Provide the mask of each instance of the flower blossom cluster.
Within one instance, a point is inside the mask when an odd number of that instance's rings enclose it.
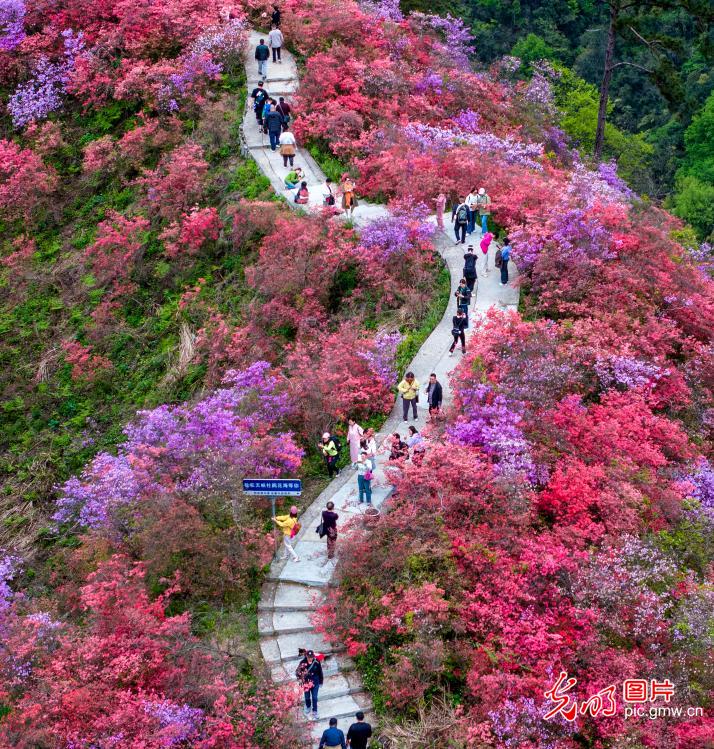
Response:
[[[198,737],[205,718],[204,711],[199,708],[193,708],[185,704],[181,705],[165,699],[159,700],[144,701],[143,707],[148,716],[156,718],[164,731],[162,731],[164,741],[162,745],[165,747],[182,746]]]
[[[365,12],[382,20],[387,20],[397,22],[403,21],[404,17],[400,9],[399,0],[361,0],[360,5]]]
[[[613,356],[608,359],[600,359],[595,363],[594,367],[603,388],[619,387],[626,389],[632,389],[654,385],[662,377],[662,369],[654,364],[627,356]]]
[[[397,331],[393,332],[381,331],[375,336],[371,350],[357,353],[359,356],[367,361],[373,371],[385,386],[391,387],[397,378],[396,359],[397,348],[403,339],[402,334]]]
[[[364,227],[360,236],[360,245],[374,255],[385,261],[396,255],[406,253],[418,243],[431,240],[435,230],[434,225],[418,218],[410,220],[406,215],[394,215],[372,222]]]
[[[24,0],[4,0],[0,5],[0,51],[8,52],[17,48],[25,38],[24,21],[26,9]]]
[[[62,108],[63,100],[70,74],[74,66],[76,58],[82,53],[83,45],[82,33],[75,34],[71,29],[62,32],[64,48],[64,59],[60,61],[52,61],[46,56],[40,57],[33,70],[33,74],[29,81],[18,86],[10,98],[7,105],[15,127],[21,128],[35,121],[44,119],[50,114]]]

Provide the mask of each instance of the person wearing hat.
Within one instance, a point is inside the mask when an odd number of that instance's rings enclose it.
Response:
[[[322,735],[318,749],[346,749],[345,736],[342,730],[337,728],[337,718],[332,717],[329,722],[329,728],[324,731]]]
[[[490,208],[491,200],[486,191],[482,186],[478,191],[477,202],[478,209],[481,217],[481,226],[482,234],[486,234],[488,230],[488,218],[490,214]]]
[[[332,478],[333,474],[339,476],[340,472],[337,466],[338,452],[339,452],[334,440],[328,431],[322,434],[322,440],[318,444],[318,448],[322,453],[326,463],[329,477]]]
[[[305,704],[304,708],[304,712],[307,717],[312,710],[312,720],[319,720],[318,707],[318,696],[319,688],[323,683],[324,680],[322,667],[313,650],[307,650],[305,656],[299,663],[295,673],[298,680],[303,688]]]
[[[295,562],[301,561],[293,547],[293,540],[297,535],[300,530],[300,524],[297,518],[299,509],[295,506],[291,506],[289,515],[274,516],[273,520],[278,527],[282,530],[284,538],[284,545],[287,551]]]

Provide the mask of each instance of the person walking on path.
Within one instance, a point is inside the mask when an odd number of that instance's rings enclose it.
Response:
[[[466,253],[464,256],[464,261],[463,276],[466,280],[467,285],[472,293],[477,279],[477,271],[476,267],[477,263],[477,257],[474,253],[472,245],[469,245]]]
[[[442,191],[437,197],[433,199],[435,203],[437,225],[440,230],[444,231],[444,214],[446,203],[446,196]]]
[[[335,553],[337,537],[338,536],[337,527],[338,514],[334,512],[334,502],[330,501],[326,505],[326,509],[322,511],[322,529],[327,538],[327,556],[328,560],[333,558]]]
[[[270,109],[264,119],[265,124],[269,137],[271,151],[275,151],[281,136],[282,128],[282,118],[280,114],[273,105]]]
[[[281,12],[277,4],[273,5],[273,10],[271,16],[271,22],[274,27],[279,28],[281,21]]]
[[[284,97],[279,97],[279,102],[276,108],[283,118],[283,129],[287,130],[289,127],[292,108],[285,100]]]
[[[290,190],[295,189],[302,180],[304,176],[302,169],[299,166],[286,175],[284,179],[286,189]]]
[[[475,229],[476,219],[478,212],[478,192],[476,187],[473,187],[465,199],[465,201],[469,209],[468,225],[467,232],[469,235],[473,233]]]
[[[285,549],[295,562],[301,561],[299,557],[295,551],[293,545],[293,540],[299,532],[301,527],[298,518],[298,507],[292,506],[288,515],[283,515],[272,517],[275,524],[282,530]]]
[[[466,319],[465,328],[469,327],[468,315],[469,307],[472,296],[471,290],[469,288],[465,278],[462,278],[459,285],[456,290],[455,295],[457,302],[457,309],[463,312]]]
[[[347,746],[351,749],[367,749],[369,739],[373,733],[371,725],[364,720],[365,717],[363,711],[358,711],[355,716],[357,722],[353,723],[348,730],[347,737]]]
[[[265,43],[265,40],[261,38],[259,43],[256,47],[255,52],[255,58],[258,63],[258,75],[267,80],[268,60],[270,56],[270,51],[268,47]]]
[[[355,208],[358,204],[355,194],[355,184],[347,174],[343,174],[341,183],[342,201],[342,208],[352,216]]]
[[[254,100],[254,110],[259,127],[262,127],[263,122],[262,121],[263,111],[266,103],[269,99],[269,93],[265,90],[263,81],[260,81],[251,94],[251,96]]]
[[[484,233],[480,242],[480,248],[484,257],[484,274],[488,275],[489,270],[488,265],[488,254],[491,242],[493,239],[493,234],[489,232]]]
[[[356,423],[353,419],[349,419],[348,424],[347,441],[349,445],[351,464],[355,467],[360,455],[360,442],[364,431],[362,427]]]
[[[452,319],[452,331],[453,341],[449,350],[449,356],[453,355],[453,353],[458,342],[460,339],[463,354],[466,353],[465,333],[466,323],[466,318],[462,310],[460,308]]]
[[[311,711],[313,720],[319,720],[318,705],[318,694],[320,686],[323,684],[324,679],[322,667],[313,650],[308,650],[304,658],[300,661],[296,670],[296,676],[303,689],[305,703],[304,712],[307,717]]]
[[[488,231],[488,218],[490,214],[490,208],[491,200],[486,191],[482,186],[478,191],[477,204],[481,219],[481,229],[483,235]]]
[[[272,63],[281,63],[281,50],[284,40],[283,34],[277,26],[273,25],[272,29],[268,35],[269,45],[272,50]]]
[[[288,129],[286,127],[279,137],[279,147],[280,153],[283,158],[283,163],[284,167],[293,166],[296,149],[296,140],[294,134]]]
[[[452,209],[452,222],[454,225],[454,229],[456,241],[455,244],[465,244],[465,240],[469,217],[469,209],[465,201],[465,198],[461,197],[458,202]]]
[[[402,404],[403,420],[408,422],[408,413],[411,404],[413,415],[413,419],[417,420],[417,411],[419,384],[412,372],[407,372],[404,379],[398,384],[398,391],[402,398]]]
[[[329,719],[329,728],[324,731],[320,740],[318,749],[346,749],[345,737],[343,731],[337,728],[338,721],[335,717]]]
[[[371,483],[373,478],[374,468],[374,462],[367,456],[367,452],[363,450],[360,454],[357,464],[357,477],[359,497],[360,504],[364,501],[363,497],[366,497],[366,503],[371,506],[372,494]]]
[[[262,128],[265,135],[268,131],[266,119],[267,115],[269,114],[274,103],[274,99],[267,99],[264,104],[262,115],[262,120],[263,126]]]
[[[505,237],[503,246],[500,251],[501,253],[501,263],[500,267],[501,281],[501,286],[506,286],[509,280],[508,265],[509,259],[510,261],[511,248],[508,237]]]
[[[329,432],[325,432],[322,436],[322,440],[318,444],[318,448],[322,453],[325,459],[329,477],[338,476],[340,472],[337,466],[337,462],[339,455],[339,448],[335,437],[331,436]]]
[[[429,382],[427,386],[426,391],[429,414],[432,417],[437,415],[440,411],[443,399],[443,390],[441,385],[438,381],[435,373],[431,373],[429,377]]]

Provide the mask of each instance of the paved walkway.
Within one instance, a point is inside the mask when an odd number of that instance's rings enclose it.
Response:
[[[318,739],[331,717],[337,717],[340,727],[346,728],[360,708],[374,724],[369,696],[363,689],[353,663],[340,648],[332,645],[313,629],[310,615],[322,602],[325,588],[332,583],[334,561],[327,561],[325,541],[314,532],[327,501],[332,500],[340,517],[338,528],[350,520],[361,522],[364,505],[359,506],[355,471],[347,469],[331,482],[300,518],[302,528],[295,545],[300,562],[275,560],[263,589],[259,609],[260,647],[275,682],[282,683],[292,681],[298,664],[298,648],[310,648],[328,655],[323,665],[325,682],[319,693],[320,721],[312,724],[313,737]],[[443,387],[445,406],[452,400],[448,376],[461,354],[448,355],[455,304],[453,296],[462,274],[464,246],[454,244],[454,234],[436,230],[434,242],[450,270],[452,299],[441,321],[421,347],[410,366],[420,384],[425,388],[430,372],[435,372]],[[493,242],[489,252],[489,274],[484,273],[483,255],[478,248],[479,229],[470,237],[479,257],[479,281],[471,311],[471,332],[478,327],[478,319],[490,308],[516,308],[519,292],[511,286],[501,288],[499,275],[493,264],[496,247]],[[280,155],[267,147],[257,125],[249,97],[243,127],[246,141],[252,155],[278,194],[291,195],[283,189],[283,179],[288,170],[283,167]],[[268,64],[266,87],[273,96],[285,96],[288,101],[299,85],[293,56],[283,50],[283,64]],[[294,162],[304,168],[311,196],[310,207],[320,208],[324,193],[325,175],[306,151],[299,149]],[[375,507],[380,508],[392,491],[383,469],[387,456],[383,454],[378,457],[372,500]],[[404,435],[408,425],[402,421],[401,404],[398,400],[391,414],[376,437],[380,446],[385,436],[397,431]],[[353,218],[358,226],[388,214],[386,207],[361,201]],[[246,59],[249,94],[258,82],[254,49],[262,35],[252,32]],[[421,430],[425,422],[426,411],[422,394],[418,420],[412,422]],[[510,263],[511,282],[517,277],[517,269]]]

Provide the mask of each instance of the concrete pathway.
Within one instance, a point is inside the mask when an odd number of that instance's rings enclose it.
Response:
[[[326,543],[314,532],[326,503],[331,500],[340,516],[338,528],[349,522],[364,522],[364,505],[359,505],[355,472],[348,468],[330,484],[300,517],[302,528],[295,545],[300,562],[275,559],[263,589],[259,609],[260,648],[275,682],[284,683],[292,681],[299,661],[298,648],[307,648],[323,652],[327,656],[323,664],[325,682],[319,693],[320,720],[312,725],[313,738],[318,739],[332,717],[337,717],[339,727],[346,729],[360,709],[374,725],[371,700],[362,687],[354,665],[341,648],[331,644],[312,628],[311,614],[323,603],[325,589],[333,583],[334,562],[326,560]],[[431,371],[436,374],[444,389],[444,406],[451,402],[449,375],[461,355],[459,350],[450,358],[452,317],[455,313],[454,293],[462,275],[464,251],[469,242],[474,244],[479,260],[479,280],[470,315],[470,335],[478,326],[478,321],[489,308],[517,308],[518,288],[500,286],[500,275],[493,266],[496,245],[492,242],[488,258],[490,272],[485,274],[484,257],[477,245],[481,236],[479,230],[467,238],[467,245],[455,245],[453,232],[437,230],[433,241],[450,271],[452,299],[442,319],[409,365],[424,390]],[[279,154],[271,151],[259,129],[248,97],[243,130],[248,149],[278,194],[286,195],[294,208],[290,192],[283,189],[283,179],[287,171]],[[298,86],[297,70],[293,56],[283,50],[283,64],[268,63],[267,90],[275,97],[282,95],[289,101]],[[321,208],[326,177],[307,152],[299,147],[295,160],[305,171],[311,198],[309,208]],[[372,499],[373,506],[380,509],[393,490],[384,471],[387,455],[382,453],[377,460]],[[378,444],[383,445],[384,438],[397,430],[404,437],[408,424],[402,420],[401,403],[399,399],[377,437]],[[361,201],[353,216],[358,227],[388,214],[386,207]],[[246,57],[249,94],[259,79],[253,54],[261,35],[253,31]],[[418,419],[409,421],[422,430],[426,418],[425,397],[422,393]],[[511,262],[509,269],[512,283],[517,277],[517,270]]]

